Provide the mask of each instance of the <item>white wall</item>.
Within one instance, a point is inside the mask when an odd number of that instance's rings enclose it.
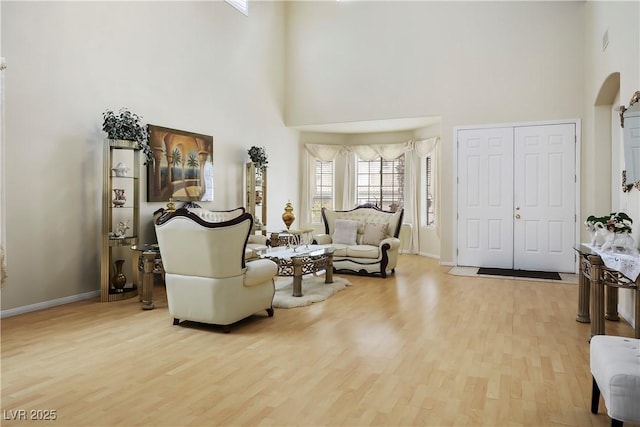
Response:
[[[6,141],[8,283],[2,290],[2,310],[6,310],[88,293],[99,289],[99,236],[101,225],[102,111],[126,106],[150,123],[214,136],[215,200],[204,205],[212,209],[228,209],[244,204],[242,180],[247,149],[252,145],[265,145],[269,158],[269,222],[276,223],[288,198],[297,205],[298,168],[291,168],[287,157],[298,154],[297,133],[284,127],[282,114],[284,99],[284,4],[277,2],[251,2],[249,18],[223,2],[2,2],[2,53],[6,58]],[[141,213],[145,226],[143,240],[151,237],[151,213],[164,205],[143,203]],[[146,201],[146,180],[142,181],[142,198]]]
[[[588,196],[587,212],[598,212],[602,210],[602,199],[599,194],[620,191],[610,197],[612,205],[603,208],[620,209],[625,208],[632,218],[637,218],[640,224],[640,198],[637,191],[622,194],[620,172],[622,168],[620,157],[611,156],[620,150],[615,145],[620,143],[619,121],[609,108],[617,108],[619,103],[628,105],[630,96],[640,88],[640,31],[637,24],[640,19],[640,4],[636,2],[602,2],[587,2],[586,14],[585,103],[584,140],[583,161],[583,181],[590,182],[585,191],[592,189],[593,194]],[[619,73],[619,88],[618,97],[611,106],[605,106],[610,123],[597,118],[599,109],[595,106],[601,90],[608,77],[615,73]],[[609,156],[613,163],[609,171],[600,167],[602,156]],[[607,28],[609,33],[609,43],[606,50],[602,50],[602,37]],[[639,227],[634,227],[634,234],[637,241],[640,236]]]
[[[454,183],[453,126],[581,118],[583,113],[584,2],[360,2],[293,2],[287,4],[287,72],[288,82],[286,118],[287,125],[301,125],[425,116],[441,116],[441,123],[441,263],[451,263],[455,260],[453,196]]]
[[[633,235],[637,245],[640,244],[640,192],[636,189],[623,194],[621,187],[621,174],[623,158],[621,154],[621,135],[619,120],[611,110],[623,104],[628,106],[630,97],[640,88],[640,10],[640,2],[600,2],[587,2],[585,18],[586,25],[585,44],[586,49],[585,110],[583,150],[582,166],[583,196],[586,201],[583,213],[587,215],[593,212],[602,213],[624,210],[634,220]],[[619,296],[619,313],[632,323],[638,314],[634,312],[634,296],[632,292],[621,290]],[[607,90],[611,91],[611,105],[596,107],[600,93]],[[606,88],[605,82],[615,73],[619,73],[619,88]],[[606,49],[602,50],[602,36],[608,28],[609,43]],[[612,164],[607,168],[602,166],[602,158],[608,157]]]

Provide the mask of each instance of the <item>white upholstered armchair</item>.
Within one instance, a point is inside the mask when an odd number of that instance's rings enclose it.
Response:
[[[273,261],[260,259],[245,264],[245,249],[253,221],[251,214],[245,213],[228,220],[217,222],[206,221],[196,214],[185,209],[179,209],[174,212],[166,212],[155,221],[155,228],[164,268],[169,312],[174,317],[174,324],[187,320],[226,326],[224,331],[229,332],[229,325],[265,309],[269,317],[273,316],[272,300],[275,293],[273,279],[277,272],[277,266]]]

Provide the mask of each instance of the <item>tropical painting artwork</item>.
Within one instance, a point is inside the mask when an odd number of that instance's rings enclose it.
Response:
[[[148,125],[149,131],[149,145],[152,151],[153,161],[148,163],[147,170],[147,202],[162,202],[167,201],[171,198],[175,201],[213,201],[213,136],[162,127],[154,125]]]

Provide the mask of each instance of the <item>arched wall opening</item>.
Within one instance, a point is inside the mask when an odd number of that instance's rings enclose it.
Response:
[[[610,73],[603,82],[594,102],[594,155],[595,163],[592,170],[587,169],[587,173],[594,174],[594,189],[596,200],[596,210],[593,214],[603,215],[612,211],[614,205],[613,194],[613,180],[612,160],[614,125],[612,118],[612,111],[616,101],[619,97],[620,85],[620,72]]]

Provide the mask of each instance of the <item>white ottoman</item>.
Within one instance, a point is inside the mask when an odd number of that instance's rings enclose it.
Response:
[[[596,335],[591,338],[590,347],[590,368],[593,378],[591,412],[597,415],[600,394],[602,394],[612,426],[622,426],[623,422],[640,422],[640,339],[602,335]]]

